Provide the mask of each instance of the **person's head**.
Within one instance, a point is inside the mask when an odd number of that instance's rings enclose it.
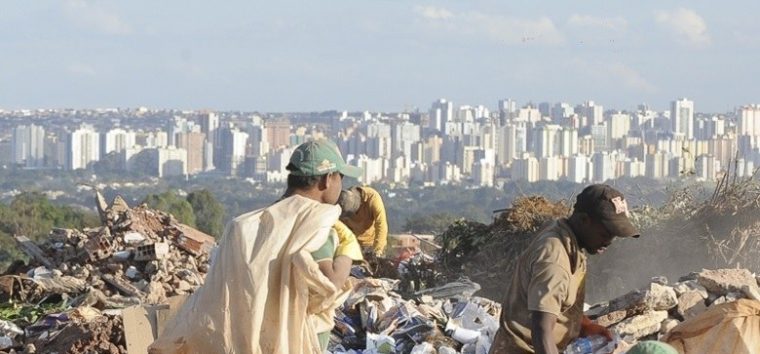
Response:
[[[341,191],[338,203],[342,207],[342,212],[341,217],[351,217],[357,212],[360,207],[361,203],[361,192],[359,187],[355,186],[345,190]]]
[[[570,222],[572,228],[578,239],[579,245],[591,254],[601,253],[609,246],[615,237],[640,237],[639,233],[628,218],[628,208],[627,203],[622,193],[607,185],[601,184],[594,184],[587,187],[577,196]]]
[[[647,341],[642,341],[631,347],[627,354],[678,354],[678,351],[667,343],[656,341],[651,340]]]
[[[331,204],[336,204],[342,187],[342,179],[344,175],[356,178],[360,177],[362,170],[358,167],[348,165],[344,160],[336,144],[326,139],[320,139],[301,144],[294,151],[286,168],[289,172],[287,183],[287,195],[296,193],[321,202]]]

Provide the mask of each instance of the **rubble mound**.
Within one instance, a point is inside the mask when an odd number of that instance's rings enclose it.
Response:
[[[167,297],[191,293],[203,283],[209,264],[209,253],[215,244],[214,238],[179,222],[171,215],[142,205],[131,209],[121,197],[116,197],[109,207],[99,192],[96,198],[102,226],[83,230],[65,229],[53,229],[44,243],[38,245],[22,235],[15,238],[19,246],[32,260],[29,266],[16,264],[0,277],[0,320],[11,321],[22,329],[22,335],[15,337],[14,345],[33,343],[40,350],[53,344],[57,349],[42,352],[77,353],[81,352],[114,353],[125,353],[121,317],[108,315],[90,316],[86,324],[71,320],[71,309],[93,308],[99,310],[119,309],[135,305],[163,303]]]
[[[651,339],[657,340],[661,338],[680,323],[703,313],[710,307],[736,301],[740,299],[760,300],[760,285],[755,275],[745,269],[719,269],[715,270],[705,270],[680,277],[676,283],[669,284],[667,279],[661,276],[653,278],[649,285],[639,289],[631,291],[620,297],[594,305],[586,311],[586,315],[597,323],[610,329],[630,342]]]

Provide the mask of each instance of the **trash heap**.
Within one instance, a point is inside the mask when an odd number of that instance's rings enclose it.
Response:
[[[44,243],[39,245],[23,236],[15,237],[19,247],[29,256],[31,267],[20,264],[12,265],[0,279],[0,350],[22,350],[26,353],[43,352],[73,352],[126,353],[123,327],[118,309],[140,304],[160,304],[168,297],[191,293],[202,284],[208,269],[209,252],[215,244],[214,238],[179,222],[170,215],[144,206],[130,208],[120,196],[108,206],[98,192],[96,199],[102,223],[101,227],[80,230],[66,229],[53,229]]]
[[[353,290],[343,305],[336,313],[336,323],[328,349],[334,354],[365,354],[386,353],[444,354],[459,353],[486,354],[498,329],[498,318],[501,309],[499,304],[487,299],[471,296],[481,287],[477,284],[465,279],[436,288],[425,289],[414,294],[414,299],[406,300],[393,290],[399,285],[399,280],[382,278],[353,279]]]
[[[609,328],[630,343],[650,339],[657,340],[670,331],[680,323],[703,313],[711,306],[717,305],[742,299],[760,300],[759,278],[747,269],[717,269],[691,273],[678,279],[679,280],[671,285],[665,277],[655,277],[647,287],[632,291],[613,300],[595,305],[586,311],[586,315],[598,324]]]

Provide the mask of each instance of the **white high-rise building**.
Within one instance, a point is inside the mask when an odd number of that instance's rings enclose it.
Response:
[[[516,159],[512,162],[511,169],[512,180],[525,180],[529,182],[535,182],[539,180],[539,161],[535,158],[526,153],[521,157]]]
[[[610,154],[606,152],[598,152],[593,155],[591,159],[593,166],[593,182],[603,182],[612,179],[616,178],[615,171],[615,167],[616,163],[614,154]]]
[[[555,156],[549,156],[547,157],[543,157],[539,159],[539,180],[543,180],[554,181],[558,180],[561,174],[562,166],[562,160]]]
[[[671,109],[670,113],[671,125],[671,132],[686,137],[686,139],[694,139],[694,102],[682,97],[681,99],[671,102]]]
[[[537,158],[543,158],[557,155],[559,151],[559,135],[561,128],[559,125],[551,124],[535,127],[533,131],[534,153]]]
[[[636,177],[645,175],[646,167],[644,161],[640,161],[634,158],[635,159],[624,159],[624,171],[623,173],[625,177]]]
[[[409,159],[413,156],[412,151],[412,146],[421,140],[421,133],[419,125],[404,121],[391,125],[392,147],[392,155],[394,156],[401,155]]]
[[[489,187],[493,186],[494,178],[494,168],[493,164],[485,159],[483,159],[474,163],[472,169],[472,173],[473,183],[478,186]]]
[[[101,142],[101,149],[102,157],[112,152],[123,152],[126,148],[134,147],[136,137],[134,131],[129,131],[119,128],[114,128],[103,134]]]
[[[28,167],[42,167],[45,163],[45,131],[43,127],[35,125],[20,125],[13,129],[11,146],[13,162],[17,164],[22,164]]]
[[[574,128],[563,128],[559,134],[559,155],[565,157],[573,156],[579,152],[579,147],[578,130]]]
[[[527,150],[527,126],[523,123],[510,123],[498,129],[497,142],[497,160],[500,165],[507,165]]]
[[[180,148],[169,147],[165,148],[157,148],[155,149],[157,165],[157,173],[158,177],[183,176],[187,176],[187,150]]]
[[[83,169],[87,168],[90,163],[98,161],[100,157],[100,135],[90,125],[82,125],[79,129],[75,130],[69,134],[67,140],[68,162],[67,166],[69,170]]]
[[[581,154],[576,154],[568,158],[568,165],[567,180],[577,183],[585,183],[590,181],[589,174],[592,168],[592,165],[588,156]]]
[[[740,108],[738,114],[737,131],[737,135],[741,135],[760,136],[760,105],[756,104],[751,105],[747,105]]]
[[[715,181],[718,177],[718,173],[720,170],[720,162],[716,160],[714,156],[710,155],[701,155],[697,157],[696,162],[695,171],[698,179],[709,181]]]
[[[669,163],[668,163],[670,156],[666,153],[662,151],[658,151],[653,154],[647,154],[645,157],[645,173],[646,177],[650,178],[657,179],[663,178],[669,175]]]
[[[608,138],[612,140],[620,139],[628,135],[631,128],[631,119],[630,115],[622,113],[611,114],[608,124]]]

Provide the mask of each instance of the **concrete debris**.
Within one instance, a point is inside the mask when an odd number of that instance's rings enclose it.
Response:
[[[668,318],[668,311],[653,311],[629,318],[611,327],[611,329],[622,337],[632,337],[636,339],[643,338],[651,334],[656,333],[661,329],[661,323]]]
[[[0,275],[0,303],[14,303],[21,308],[30,308],[34,315],[14,316],[12,321],[0,321],[0,325],[7,322],[20,328],[22,332],[12,336],[0,329],[0,337],[8,337],[10,341],[0,339],[0,344],[9,344],[1,349],[29,353],[33,350],[40,353],[126,353],[126,349],[120,315],[103,315],[99,310],[119,309],[142,304],[162,304],[168,297],[191,293],[202,284],[209,265],[209,253],[215,244],[214,238],[177,221],[170,215],[142,205],[131,209],[121,197],[116,197],[110,206],[106,205],[102,196],[98,193],[96,203],[103,225],[99,227],[80,230],[53,228],[45,241],[37,244],[23,236],[15,237],[20,249],[29,256],[30,265],[12,268],[13,273]]]
[[[659,277],[654,277],[648,287],[632,291],[620,297],[607,302],[594,305],[584,313],[596,323],[609,328],[631,343],[646,339],[657,339],[664,335],[681,322],[696,316],[706,311],[708,307],[744,298],[757,299],[760,295],[754,275],[745,269],[718,269],[716,270],[705,270],[682,277],[671,287]]]
[[[746,286],[752,288],[756,289],[758,285],[754,275],[748,269],[720,269],[716,270],[704,270],[698,274],[698,279],[699,284],[705,287],[709,292],[722,295],[726,295],[730,292],[742,292],[742,288]]]

